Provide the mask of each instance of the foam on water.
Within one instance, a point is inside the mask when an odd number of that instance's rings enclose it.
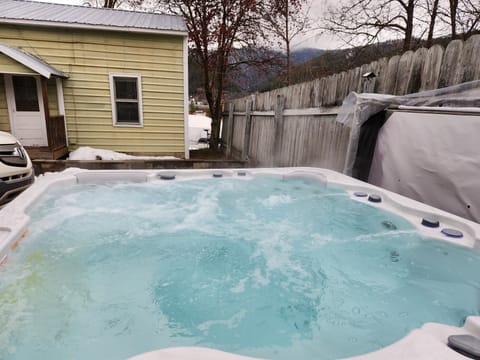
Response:
[[[32,210],[30,233],[0,272],[0,354],[7,359],[119,359],[160,348],[176,346],[204,346],[247,355],[275,359],[332,359],[372,351],[395,341],[429,320],[461,326],[466,315],[479,315],[479,285],[480,256],[476,252],[420,237],[406,220],[362,203],[351,201],[345,191],[299,180],[260,178],[253,180],[216,179],[140,184],[82,185],[51,190]]]

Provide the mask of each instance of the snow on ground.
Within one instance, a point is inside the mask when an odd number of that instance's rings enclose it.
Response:
[[[208,144],[198,142],[200,138],[206,139],[211,130],[211,118],[207,116],[200,114],[189,114],[188,120],[189,144],[189,150],[197,150],[203,148],[208,148]]]
[[[135,156],[104,149],[98,149],[90,147],[80,147],[74,151],[70,152],[68,160],[178,160],[178,158],[171,156]]]

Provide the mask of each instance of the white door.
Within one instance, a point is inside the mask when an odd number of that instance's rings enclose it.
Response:
[[[48,146],[46,130],[45,114],[39,76],[25,75],[5,75],[5,81],[8,107],[9,111],[11,129],[14,136],[25,146]]]

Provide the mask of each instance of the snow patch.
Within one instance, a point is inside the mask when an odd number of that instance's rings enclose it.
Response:
[[[208,135],[211,131],[211,123],[212,119],[207,116],[199,114],[189,114],[188,119],[189,143],[189,150],[196,150],[204,148],[208,148],[208,144],[204,143],[199,143],[200,138],[207,139]]]
[[[69,160],[178,160],[180,159],[172,156],[135,156],[104,149],[98,149],[90,147],[80,147],[69,154]]]

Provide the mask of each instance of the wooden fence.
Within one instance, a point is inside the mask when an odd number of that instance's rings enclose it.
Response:
[[[343,170],[349,138],[349,129],[336,121],[337,108],[326,109],[322,108],[285,109],[286,97],[279,94],[275,99],[273,110],[257,110],[257,99],[254,95],[246,101],[244,109],[235,109],[235,104],[230,104],[228,116],[224,120],[224,126],[223,139],[226,139],[227,155],[251,161],[252,165],[262,167],[291,166],[308,166],[325,167],[339,171]]]
[[[422,48],[414,52],[409,51],[400,56],[386,58],[331,76],[234,100],[227,107],[228,111],[224,116],[224,124],[222,137],[229,155],[250,160],[254,166],[317,166],[342,171],[348,144],[349,130],[335,121],[338,107],[350,92],[370,92],[399,95],[445,87],[468,81],[480,79],[480,35],[475,35],[466,41],[456,40],[450,42],[446,49],[439,45],[433,46],[429,49]],[[377,76],[368,79],[362,76],[370,71]]]

